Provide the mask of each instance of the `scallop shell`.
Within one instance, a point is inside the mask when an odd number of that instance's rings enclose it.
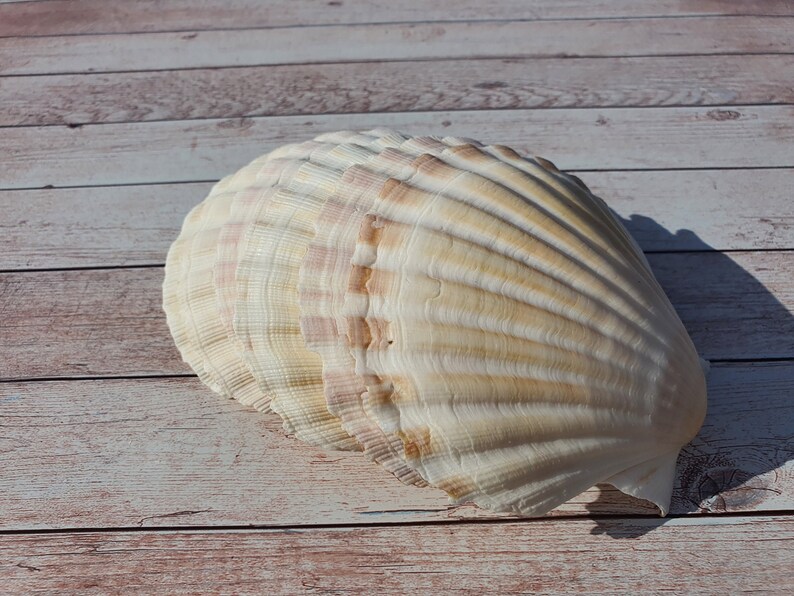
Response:
[[[332,133],[272,152],[216,185],[208,198],[191,212],[168,256],[163,302],[171,331],[183,357],[210,388],[281,416],[286,431],[319,447],[362,451],[405,483],[441,487],[453,500],[525,516],[541,515],[596,483],[607,481],[626,493],[653,501],[667,513],[678,451],[697,433],[706,411],[705,375],[694,346],[635,242],[606,206],[580,182],[541,158],[524,158],[508,148],[458,138],[410,137],[386,130]]]

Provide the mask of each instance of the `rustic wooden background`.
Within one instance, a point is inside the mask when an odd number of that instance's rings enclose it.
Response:
[[[791,0],[503,0],[338,0],[126,0],[2,0],[0,12],[0,592],[341,593],[430,593],[452,588],[463,594],[538,592],[787,592],[794,584],[794,6]],[[712,360],[708,419],[680,459],[671,516],[661,520],[647,504],[601,486],[588,491],[541,520],[515,520],[453,505],[437,490],[406,487],[358,456],[320,451],[283,436],[278,421],[216,396],[199,384],[173,348],[159,303],[165,253],[189,208],[202,199],[214,181],[281,143],[309,138],[323,130],[388,125],[407,132],[465,135],[544,155],[580,176],[620,214],[643,248],[704,357]]]

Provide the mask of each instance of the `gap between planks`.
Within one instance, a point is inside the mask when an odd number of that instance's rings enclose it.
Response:
[[[130,265],[104,265],[60,267],[22,268],[0,269],[0,274],[35,273],[86,271],[122,270],[129,269],[161,269],[165,267],[165,262],[155,262]],[[749,252],[760,253],[766,252],[771,253],[777,253],[794,252],[794,248],[778,249],[780,248],[755,249],[749,250],[745,248],[718,250],[710,248],[684,250],[651,250],[643,251],[645,255],[688,254],[701,254],[718,252],[721,254],[730,255],[734,253],[745,253]],[[725,359],[719,361],[731,362],[740,361],[744,359]],[[1,383],[7,379],[0,379]],[[771,360],[778,360],[776,357]],[[754,361],[757,359],[749,359]]]
[[[64,527],[52,528],[0,530],[0,540],[5,536],[52,536],[64,534],[102,534],[125,533],[135,534],[148,533],[200,533],[245,532],[279,532],[325,530],[369,529],[403,527],[497,525],[506,524],[529,524],[552,520],[557,524],[586,519],[598,522],[650,520],[659,522],[659,527],[673,520],[691,519],[714,520],[720,524],[726,519],[735,518],[744,519],[794,516],[794,510],[776,509],[771,511],[721,512],[714,516],[705,511],[697,514],[669,514],[663,518],[653,513],[596,513],[590,512],[586,515],[564,514],[554,514],[546,517],[526,518],[500,517],[463,517],[450,519],[382,522],[329,523],[286,525],[274,525],[250,523],[243,524],[195,525],[119,526],[97,527]],[[195,515],[206,511],[185,511],[153,516],[142,519]],[[397,511],[383,512],[372,511],[367,514],[392,513]],[[604,490],[609,485],[600,485]]]
[[[626,168],[611,168],[605,169],[591,168],[569,169],[563,171],[574,174],[642,173],[650,172],[656,173],[679,172],[683,173],[692,172],[750,172],[785,171],[794,169],[790,166],[727,166],[723,167],[692,166],[688,167]],[[111,188],[118,189],[144,187],[156,187],[174,185],[206,184],[212,185],[218,182],[221,178],[212,178],[210,179],[173,180],[153,182],[139,182],[95,184],[61,185],[56,186],[51,184],[40,186],[8,188],[0,188],[0,193],[12,196],[17,193],[44,191],[64,191],[84,189],[106,189]]]
[[[708,54],[789,54],[794,52],[793,17],[700,17],[689,19],[635,19],[631,20],[555,21],[331,26],[313,29],[310,36],[301,28],[193,32],[189,33],[153,33],[56,37],[0,38],[0,75],[59,74],[89,72],[112,72],[238,66],[417,60],[546,57],[550,58],[611,56],[616,57]]]
[[[40,383],[70,381],[130,380],[155,380],[168,379],[197,378],[197,374],[190,372],[183,373],[159,373],[134,375],[124,374],[107,374],[99,376],[82,375],[84,376],[73,375],[50,376],[34,377],[28,376],[16,378],[0,378],[0,384],[27,383]],[[708,360],[710,365],[719,364],[782,364],[794,362],[794,356],[788,357],[762,357],[728,358],[713,358]]]
[[[430,22],[443,23],[448,20],[530,20],[569,19],[678,18],[716,16],[792,16],[794,11],[791,3],[785,0],[743,0],[714,3],[693,2],[685,0],[661,0],[651,3],[642,3],[631,0],[592,1],[580,0],[561,2],[554,0],[484,2],[477,0],[443,0],[430,3],[417,3],[413,0],[346,0],[342,2],[315,2],[304,0],[276,0],[264,4],[259,0],[213,0],[197,3],[193,0],[171,0],[166,4],[144,0],[128,0],[110,5],[100,0],[74,0],[70,2],[35,0],[27,5],[0,6],[0,36],[82,35],[87,34],[228,29],[306,25],[331,25],[394,22]]]

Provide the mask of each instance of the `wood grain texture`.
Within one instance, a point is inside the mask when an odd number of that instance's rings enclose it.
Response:
[[[794,53],[794,20],[790,17],[707,17],[692,19],[643,19],[547,21],[524,21],[336,26],[312,28],[309,35],[304,28],[251,29],[231,31],[217,31],[11,38],[0,38],[0,75],[52,74],[129,71],[328,62],[418,60],[448,58],[622,56],[699,54]]]
[[[3,364],[0,379],[101,376],[180,374],[190,370],[181,362],[168,332],[161,308],[162,267],[138,269],[54,271],[0,274],[0,309],[3,314],[0,360]],[[779,252],[654,254],[649,257],[657,277],[676,308],[700,353],[707,359],[794,358],[794,286],[789,272],[794,268],[794,252]]]
[[[281,117],[93,125],[77,127],[29,127],[4,129],[3,142],[12,149],[0,174],[0,189],[57,186],[102,185],[211,180],[222,177],[276,146],[311,138],[323,131],[387,126],[411,134],[433,134],[465,136],[508,145],[523,153],[544,155],[563,169],[624,169],[768,167],[794,167],[794,106],[742,106],[727,108],[636,108],[431,112]]]
[[[745,56],[684,56],[639,58],[521,59],[296,65],[104,74],[52,75],[0,79],[0,126],[98,123],[308,114],[493,109],[770,104],[794,103],[794,55],[749,55]]]
[[[78,267],[108,267],[138,265],[163,265],[168,248],[177,236],[183,220],[190,209],[208,194],[211,183],[154,185],[0,192],[0,270]]]
[[[16,191],[0,191],[0,270],[164,264],[167,247],[176,238],[183,219],[191,207],[208,194],[212,184],[204,183]],[[743,170],[587,172],[581,175],[585,182],[623,218],[629,230],[645,251],[794,249],[794,169]]]
[[[157,526],[365,524],[503,517],[469,505],[451,506],[441,491],[406,486],[359,454],[323,451],[283,435],[278,417],[262,414],[212,393],[195,378],[0,383],[0,406],[4,419],[0,448],[0,530],[56,528]],[[794,448],[787,442],[794,414],[790,391],[794,378],[794,362],[714,365],[709,377],[709,411],[702,430],[679,458],[671,514],[775,511],[794,508]],[[604,485],[587,491],[555,510],[551,515],[656,514],[655,507]]]
[[[746,250],[794,249],[794,170],[735,170],[586,172],[579,175],[594,193],[604,199],[621,218],[629,231],[645,251]]]
[[[129,0],[109,5],[101,0],[42,0],[24,5],[0,6],[0,36],[11,36],[199,30],[306,25],[321,25],[384,22],[406,22],[507,19],[512,20],[676,16],[743,15],[794,15],[794,7],[786,0],[715,0],[695,2],[688,0],[663,0],[647,3],[630,0],[534,0],[530,3],[523,0],[494,1],[470,0],[444,0],[431,3],[418,3],[413,0],[347,0],[336,2],[317,2],[310,0],[271,0],[264,4],[261,0],[211,0],[198,3],[193,0],[170,0],[166,3],[149,0]]]
[[[759,517],[701,518],[672,519],[664,523],[650,519],[577,520],[426,527],[347,528],[310,531],[266,530],[199,532],[131,532],[6,536],[0,542],[0,567],[10,587],[19,591],[127,593],[131,587],[140,592],[266,594],[365,594],[376,585],[378,594],[454,594],[643,593],[708,594],[753,591],[783,595],[794,580],[787,542],[794,539],[794,518],[781,516]]]
[[[3,314],[0,359],[3,363],[2,378],[67,376],[144,375],[183,373],[188,372],[170,338],[161,306],[163,268],[0,274],[0,310]]]
[[[794,582],[794,456],[790,434],[794,420],[794,197],[794,3],[789,0],[536,0],[414,2],[410,0],[39,0],[0,2],[0,272],[0,300],[0,593],[372,593],[656,593],[788,593]],[[517,522],[464,505],[452,507],[438,490],[406,487],[358,455],[321,451],[284,436],[278,420],[216,396],[188,373],[168,334],[160,305],[163,256],[184,215],[214,181],[276,145],[312,137],[320,131],[378,125],[424,134],[463,134],[545,155],[574,170],[623,217],[648,256],[701,353],[712,359],[708,416],[700,433],[679,458],[670,519],[658,519],[652,506],[605,486],[594,487],[555,510],[552,519]],[[17,271],[74,267],[93,270]]]

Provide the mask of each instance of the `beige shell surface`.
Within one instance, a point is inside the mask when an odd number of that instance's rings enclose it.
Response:
[[[236,237],[235,225],[247,218],[247,213],[261,202],[262,188],[266,189],[269,181],[262,178],[263,165],[272,162],[267,154],[215,185],[207,198],[193,209],[186,219],[179,236],[169,250],[163,287],[164,309],[176,344],[183,358],[209,387],[222,395],[235,398],[246,404],[266,410],[268,399],[262,396],[241,356],[241,346],[232,332],[228,312],[228,287],[234,285],[234,272],[236,268]]]
[[[378,426],[365,399],[366,387],[362,378],[355,372],[355,362],[347,332],[347,322],[342,309],[351,274],[351,260],[355,246],[349,240],[355,238],[362,222],[373,205],[380,189],[389,178],[398,178],[416,157],[424,153],[440,153],[448,147],[442,140],[426,137],[402,139],[398,146],[392,146],[370,156],[367,160],[347,168],[338,182],[336,193],[326,201],[316,221],[314,235],[300,268],[299,296],[301,313],[301,329],[308,348],[322,357],[324,391],[329,411],[340,418],[343,428],[358,441],[367,456],[379,463],[405,483],[423,485],[424,481],[404,460],[402,440],[396,433],[386,433]],[[446,139],[451,143],[464,142],[456,139]]]
[[[196,372],[204,383],[218,393],[229,395],[225,381],[212,362],[219,338],[217,334],[219,322],[214,298],[213,269],[219,230],[214,222],[223,217],[231,198],[230,193],[220,192],[193,209],[187,218],[180,237],[171,247],[166,262],[166,274],[164,284],[164,306],[170,328],[183,358]]]
[[[358,450],[361,446],[342,426],[340,419],[328,410],[323,384],[322,361],[318,355],[307,349],[300,327],[300,311],[298,301],[299,270],[315,229],[317,218],[324,204],[332,194],[340,177],[348,167],[366,160],[380,149],[401,143],[402,138],[390,132],[383,134],[374,131],[370,134],[342,132],[317,137],[316,142],[299,146],[307,151],[297,154],[275,153],[276,157],[285,162],[285,169],[270,200],[261,205],[246,233],[237,272],[237,293],[234,322],[234,332],[249,349],[246,353],[248,365],[263,392],[272,395],[271,408],[283,418],[285,431],[311,444],[333,449]]]
[[[321,447],[362,451],[406,483],[440,487],[456,500],[521,515],[540,515],[598,482],[610,482],[624,492],[652,501],[667,512],[678,451],[697,433],[705,414],[705,376],[692,342],[634,241],[605,205],[580,182],[539,158],[524,158],[509,149],[457,138],[410,137],[382,129],[365,133],[339,132],[275,150],[218,184],[207,199],[192,211],[168,256],[163,298],[169,325],[184,358],[210,388],[280,415],[289,434]]]
[[[375,378],[368,390],[376,393],[378,421],[383,429],[401,434],[409,461],[429,483],[462,500],[469,500],[491,509],[529,515],[542,513],[598,482],[660,458],[673,465],[679,449],[698,431],[704,412],[705,385],[698,359],[686,332],[649,271],[623,245],[610,250],[603,236],[591,236],[607,224],[597,210],[586,210],[588,196],[525,195],[505,171],[491,183],[471,162],[466,169],[451,166],[440,159],[424,157],[416,161],[416,174],[402,183],[392,184],[372,210],[378,214],[361,233],[353,263],[367,269],[364,301],[352,299],[347,316],[361,316],[372,338],[357,359],[358,370]],[[637,485],[634,493],[667,508],[671,483],[665,493]],[[449,150],[458,157],[465,153],[481,154],[475,146]]]

